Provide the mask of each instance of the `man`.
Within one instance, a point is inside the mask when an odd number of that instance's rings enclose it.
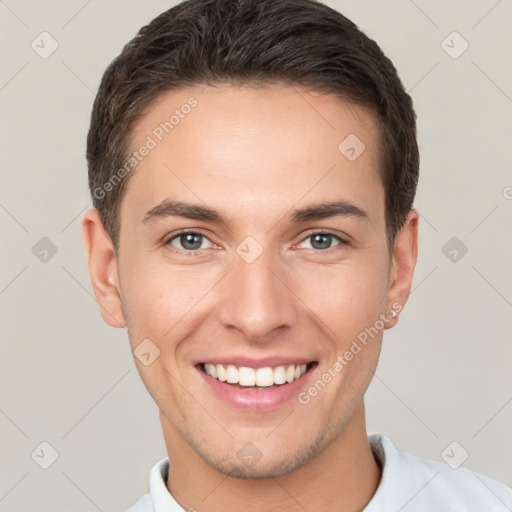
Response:
[[[413,208],[419,165],[414,109],[392,64],[375,44],[341,14],[314,0],[188,0],[160,15],[140,31],[106,70],[93,109],[87,149],[90,188],[95,207],[83,217],[83,233],[91,279],[105,321],[113,327],[126,327],[140,376],[158,407],[168,455],[152,468],[149,491],[129,511],[355,511],[510,510],[512,493],[505,485],[478,474],[402,453],[383,435],[366,436],[364,395],[377,365],[384,330],[394,327],[408,298],[417,257],[418,214]]]

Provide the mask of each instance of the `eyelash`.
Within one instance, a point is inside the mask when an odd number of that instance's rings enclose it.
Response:
[[[328,235],[336,239],[340,242],[339,246],[347,246],[350,244],[345,240],[331,232],[324,230],[318,230],[310,233],[301,240],[300,243],[316,235]],[[182,230],[175,234],[164,242],[164,246],[169,246],[172,241],[184,235],[191,234],[200,235],[208,240],[208,237],[199,231],[189,230]],[[181,254],[185,254],[188,256],[199,256],[203,253],[204,249],[190,250],[178,250],[173,248],[174,252]],[[309,249],[315,251],[315,253],[324,253],[328,252],[332,249],[335,249],[336,246],[323,250],[321,249]]]

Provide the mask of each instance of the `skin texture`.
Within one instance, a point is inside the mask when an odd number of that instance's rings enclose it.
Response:
[[[407,301],[417,257],[418,214],[413,208],[396,238],[390,259],[385,238],[384,191],[379,175],[378,132],[372,115],[362,108],[319,93],[285,86],[260,89],[229,86],[199,87],[165,93],[153,103],[134,130],[134,147],[140,147],[158,125],[193,95],[198,104],[141,161],[131,177],[121,205],[120,253],[117,262],[96,210],[87,211],[81,222],[92,284],[105,321],[114,327],[127,326],[132,350],[149,337],[161,353],[149,367],[134,359],[144,384],[158,406],[170,464],[167,488],[184,508],[194,507],[197,511],[280,510],[362,511],[377,489],[381,473],[367,441],[363,398],[378,363],[383,331],[396,325],[398,317],[387,319],[384,326],[307,405],[293,399],[270,412],[241,411],[220,401],[209,389],[193,363],[221,355],[245,355],[256,358],[279,355],[302,357],[318,362],[308,387],[328,370],[365,328],[371,327],[388,309],[401,309]],[[143,215],[165,198],[198,204],[219,210],[227,224],[175,217],[159,218],[144,225]],[[368,220],[345,215],[293,224],[287,217],[294,208],[344,198],[368,212]],[[355,161],[349,161],[337,147],[350,134],[355,134],[367,147]],[[204,235],[198,254],[189,256],[180,236],[165,245],[182,228]],[[250,264],[235,250],[250,235],[264,251]],[[255,464],[248,465],[236,455],[250,441],[262,455]],[[322,249],[309,235],[324,229],[335,236]],[[341,245],[337,236],[349,243]]]

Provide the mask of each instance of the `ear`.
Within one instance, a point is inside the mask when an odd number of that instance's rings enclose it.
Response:
[[[87,211],[82,220],[82,234],[85,247],[90,278],[96,298],[100,306],[100,312],[105,322],[111,326],[121,328],[126,325],[121,303],[119,281],[116,257],[111,240],[105,230],[98,211],[94,208]]]
[[[394,242],[392,259],[390,267],[389,288],[387,299],[388,311],[391,309],[396,311],[397,315],[393,318],[389,318],[386,323],[386,329],[393,327],[398,321],[399,314],[407,301],[409,296],[415,267],[417,261],[418,245],[418,230],[419,216],[416,210],[412,209],[408,214],[402,227],[397,234]]]

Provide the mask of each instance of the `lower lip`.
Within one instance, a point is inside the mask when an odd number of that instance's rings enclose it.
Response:
[[[212,392],[221,400],[238,409],[256,411],[268,411],[278,408],[296,397],[305,386],[319,364],[313,364],[300,378],[289,383],[272,387],[273,388],[262,387],[258,389],[238,387],[218,380],[210,376],[200,369],[196,368]]]

